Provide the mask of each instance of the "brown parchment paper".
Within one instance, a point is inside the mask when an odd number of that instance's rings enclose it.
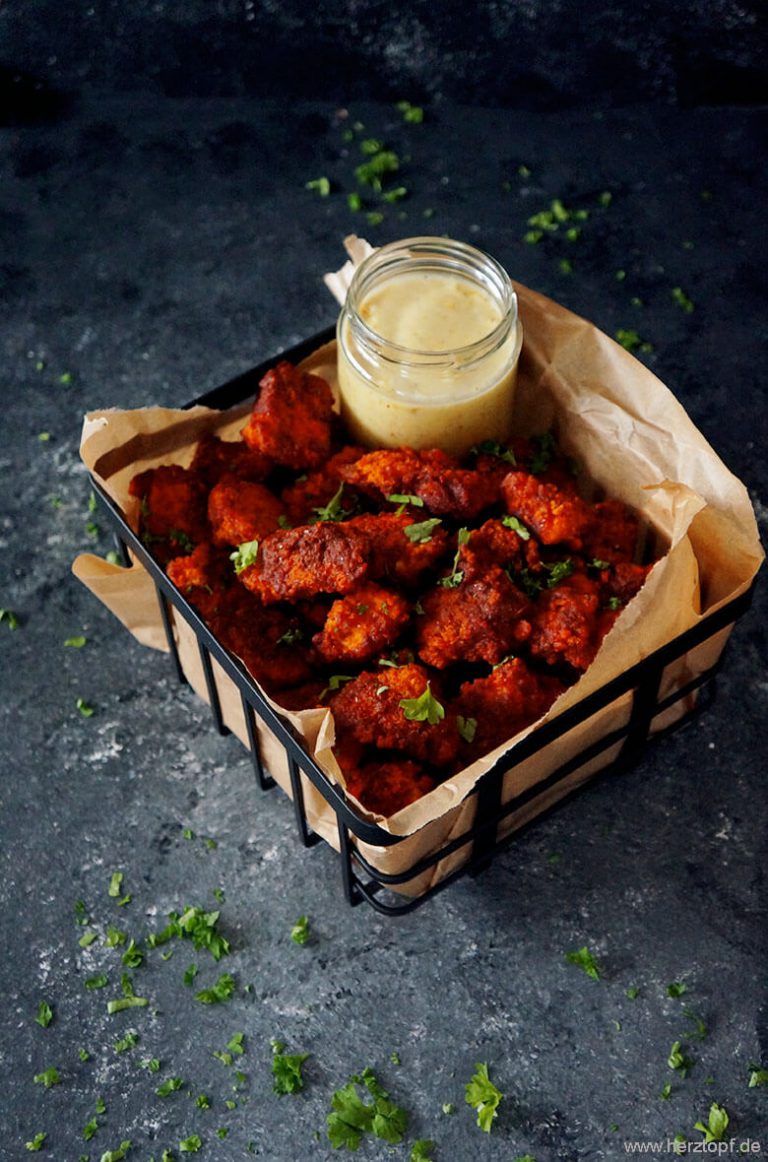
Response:
[[[729,472],[671,393],[644,365],[588,322],[518,283],[516,287],[524,336],[515,409],[517,431],[529,435],[554,425],[562,448],[579,462],[594,492],[615,496],[642,513],[658,559],[640,593],[622,612],[587,672],[554,704],[542,722],[562,712],[748,588],[763,559],[755,518],[745,487]],[[202,432],[212,431],[224,439],[237,439],[252,402],[248,400],[231,411],[150,409],[89,412],[84,421],[81,454],[85,464],[135,527],[138,503],[128,495],[128,484],[135,473],[165,463],[188,465]],[[357,844],[361,853],[381,875],[399,875],[471,827],[477,802],[471,791],[496,759],[541,724],[536,724],[386,821],[359,810],[400,840],[392,847]],[[72,571],[144,645],[167,650],[154,584],[137,561],[127,570],[88,553],[75,560]],[[564,735],[504,777],[503,803],[541,782],[561,765],[627,721],[631,699],[627,695]],[[309,751],[332,778],[344,784],[333,754],[334,724],[328,710],[282,712],[304,738]],[[498,835],[520,826],[611,762],[619,747],[609,749],[506,818]],[[728,638],[728,628],[668,667],[662,683],[662,697],[713,665]],[[183,670],[198,695],[208,697],[194,631],[174,609],[173,630]],[[248,738],[239,691],[215,661],[214,670],[224,723],[248,746]],[[308,823],[329,843],[338,849],[337,817],[322,795],[302,776]],[[280,744],[260,722],[258,736],[262,762],[286,793],[291,794],[286,755]],[[458,852],[396,889],[412,896],[422,893],[469,858],[466,844]],[[334,343],[315,352],[304,364],[336,384]],[[659,730],[691,707],[685,699],[653,722]]]

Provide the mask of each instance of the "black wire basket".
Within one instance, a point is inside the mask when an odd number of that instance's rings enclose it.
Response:
[[[483,774],[470,794],[474,800],[471,824],[397,873],[382,872],[365,848],[390,849],[409,840],[362,817],[339,786],[321,768],[290,721],[269,702],[239,659],[226,650],[153,558],[116,503],[92,475],[92,485],[112,524],[121,560],[127,567],[137,561],[148,572],[156,589],[159,612],[178,681],[188,682],[174,630],[174,619],[181,618],[193,630],[207,698],[217,731],[228,733],[222,712],[219,684],[222,672],[238,691],[257,787],[265,793],[278,785],[262,761],[258,726],[270,732],[285,752],[291,798],[300,842],[308,848],[322,839],[309,820],[304,789],[311,784],[334,812],[344,897],[353,906],[365,900],[380,913],[392,915],[409,912],[465,874],[476,874],[491,863],[495,854],[519,834],[521,829],[571,791],[574,776],[588,764],[602,777],[634,765],[649,744],[685,724],[710,704],[723,654],[693,678],[663,694],[664,674],[693,650],[726,631],[749,609],[754,585],[556,717],[535,728]],[[537,782],[504,799],[505,776],[522,769],[562,737],[623,699],[630,704],[621,724],[606,731]],[[276,356],[185,405],[227,410],[255,395],[262,376],[276,362]],[[334,337],[333,327],[283,352],[278,357],[298,363]],[[411,886],[421,880],[430,885],[414,894]],[[449,870],[438,876],[435,871],[443,863]],[[662,716],[672,721],[660,726]]]

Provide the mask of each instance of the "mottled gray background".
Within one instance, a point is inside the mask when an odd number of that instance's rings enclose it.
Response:
[[[344,101],[355,99],[438,99],[515,108],[556,109],[577,102],[620,104],[649,100],[694,105],[752,103],[766,100],[768,10],[762,0],[694,0],[685,4],[659,0],[575,2],[571,0],[451,0],[390,3],[386,0],[321,0],[310,7],[304,0],[195,0],[183,3],[164,0],[6,0],[0,8],[0,66],[6,70],[6,85],[19,91],[19,74],[30,84],[72,93],[85,85],[124,91],[149,90],[165,96],[289,96]]]

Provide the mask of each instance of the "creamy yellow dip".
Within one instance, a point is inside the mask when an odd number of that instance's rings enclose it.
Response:
[[[510,433],[520,340],[518,325],[501,331],[496,344],[481,343],[504,321],[500,304],[487,288],[453,271],[414,271],[401,273],[370,288],[357,306],[359,317],[382,343],[360,341],[347,314],[342,315],[339,330],[339,384],[342,412],[353,439],[370,446],[440,447],[459,455],[484,439],[504,440]]]

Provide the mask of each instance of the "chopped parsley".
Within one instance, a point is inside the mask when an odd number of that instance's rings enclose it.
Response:
[[[448,1115],[452,1115],[456,1112],[456,1108],[453,1102],[449,1102],[443,1103],[441,1108],[443,1114]]]
[[[433,1162],[431,1155],[435,1147],[435,1143],[431,1140],[427,1139],[417,1139],[412,1146],[409,1162]]]
[[[637,999],[640,992],[639,986],[633,986],[626,988],[626,995],[628,999],[633,1000]]]
[[[671,1097],[672,1089],[671,1083],[667,1082],[662,1088],[660,1092],[660,1096],[661,1100],[667,1100]]]
[[[725,1136],[730,1120],[727,1111],[717,1103],[711,1103],[706,1125],[700,1121],[696,1122],[694,1128],[705,1135],[704,1139],[705,1143],[725,1141]]]
[[[150,935],[147,939],[148,947],[154,948],[174,938],[191,939],[196,949],[207,949],[216,962],[229,953],[230,947],[229,941],[219,932],[217,926],[220,915],[219,911],[208,912],[196,907],[188,907],[180,914],[173,912],[169,914],[170,923],[162,931]]]
[[[100,989],[108,985],[109,981],[107,974],[103,973],[99,973],[85,980],[84,987],[90,990]]]
[[[672,289],[671,294],[673,300],[684,312],[689,314],[693,312],[695,308],[694,303],[682,289],[678,286]]]
[[[211,1109],[211,1101],[208,1095],[201,1093],[196,1097],[195,1102],[196,1106],[201,1109]]]
[[[442,523],[440,518],[430,518],[422,522],[413,523],[404,527],[403,531],[406,537],[414,544],[420,544],[429,542],[435,529]]]
[[[305,1086],[301,1067],[310,1054],[305,1053],[301,1054],[287,1055],[282,1053],[283,1044],[274,1040],[272,1044],[273,1052],[271,1067],[273,1078],[273,1092],[281,1096],[298,1092]]]
[[[318,697],[321,702],[328,693],[336,691],[345,683],[354,680],[354,676],[338,674],[330,677],[327,685]]]
[[[83,697],[78,697],[76,704],[76,708],[84,718],[89,718],[94,715],[95,711],[92,705],[90,705]]]
[[[122,1053],[134,1048],[139,1043],[139,1034],[134,1030],[128,1030],[125,1035],[116,1042],[114,1046],[115,1052]]]
[[[164,1098],[175,1092],[181,1090],[185,1084],[184,1080],[178,1077],[169,1077],[156,1088],[155,1092],[157,1096]]]
[[[762,1067],[751,1063],[748,1067],[750,1073],[749,1082],[748,1084],[749,1088],[754,1088],[759,1086],[768,1085],[768,1069]]]
[[[430,684],[428,681],[422,694],[415,698],[409,698],[401,699],[398,704],[403,711],[406,719],[410,721],[425,721],[433,726],[438,724],[445,716],[445,710],[441,703],[432,695]]]
[[[461,737],[465,742],[470,743],[474,740],[477,728],[477,720],[471,717],[466,717],[459,715],[457,718],[457,728]]]
[[[132,937],[122,958],[122,962],[126,967],[135,968],[141,965],[144,960],[144,953],[136,944],[135,940]]]
[[[79,947],[83,948],[87,948],[98,939],[98,934],[94,931],[86,931],[81,937],[78,942]]]
[[[300,945],[306,944],[310,937],[309,923],[307,915],[301,915],[292,927],[290,935],[293,942]]]
[[[421,124],[424,119],[424,111],[422,107],[413,105],[407,100],[396,101],[395,107],[402,115],[405,122],[413,124]]]
[[[199,1152],[202,1148],[202,1141],[198,1134],[194,1134],[179,1142],[179,1149],[181,1153],[194,1153]]]
[[[694,1064],[693,1059],[684,1053],[682,1049],[681,1042],[678,1040],[673,1043],[669,1053],[667,1063],[669,1067],[679,1073],[684,1078],[687,1076]]]
[[[544,568],[549,574],[546,584],[550,589],[555,587],[573,573],[574,569],[573,563],[569,558],[565,560],[553,563],[542,563]]]
[[[37,1014],[34,1020],[43,1028],[47,1028],[51,1023],[53,1019],[53,1011],[49,1003],[45,999],[39,1002]]]
[[[523,541],[528,541],[531,535],[529,530],[525,526],[518,518],[512,515],[505,515],[502,519],[503,526],[516,532]]]
[[[125,944],[127,937],[127,933],[110,925],[107,927],[105,941],[106,946],[112,948]]]
[[[292,645],[302,641],[304,636],[301,628],[295,627],[291,627],[282,634],[277,640],[277,644],[281,644]]]
[[[477,1114],[477,1124],[486,1134],[491,1132],[493,1122],[497,1115],[498,1108],[504,1096],[490,1079],[487,1063],[477,1063],[475,1073],[465,1088],[465,1099],[468,1105],[475,1109]]]
[[[358,165],[355,169],[355,177],[360,185],[368,186],[379,194],[382,190],[383,183],[387,176],[397,172],[400,167],[400,159],[394,151],[382,148],[380,143],[370,139],[361,143],[361,151],[367,156],[367,160]]]
[[[117,871],[117,872],[112,873],[108,889],[108,895],[112,898],[116,898],[120,896],[122,889],[122,885],[124,877],[122,872]]]
[[[333,496],[326,505],[312,508],[314,515],[308,523],[313,524],[328,521],[340,522],[346,519],[352,512],[354,508],[346,509],[342,506],[342,501],[344,486],[344,482],[342,482]]]
[[[376,1137],[394,1145],[401,1142],[408,1125],[408,1113],[393,1103],[370,1069],[366,1067],[360,1075],[353,1075],[348,1084],[333,1093],[331,1104],[332,1108],[326,1119],[328,1138],[334,1148],[346,1147],[356,1151],[365,1133],[371,1133]],[[373,1101],[367,1102],[359,1095],[358,1087],[366,1088]]]
[[[230,554],[230,560],[233,561],[235,572],[239,574],[251,566],[255,564],[258,555],[259,541],[258,539],[240,543],[234,552]]]
[[[50,1089],[55,1085],[60,1084],[61,1078],[57,1067],[49,1067],[49,1068],[33,1076],[34,1083],[43,1085],[46,1089]]]
[[[422,498],[413,494],[392,493],[387,495],[385,499],[390,502],[405,506],[408,505],[415,507],[424,507],[424,502]]]
[[[586,945],[580,949],[575,951],[570,951],[565,954],[565,959],[568,963],[576,965],[581,968],[589,976],[595,980],[599,980],[601,976],[601,971],[595,958]]]
[[[305,188],[309,190],[316,191],[322,197],[327,197],[331,191],[331,185],[330,181],[327,177],[324,176],[305,182]]]
[[[464,572],[458,568],[460,557],[460,547],[469,543],[470,533],[467,528],[463,527],[457,531],[457,550],[454,557],[450,574],[440,579],[439,584],[446,588],[454,588],[461,584],[464,578]]]
[[[87,638],[83,635],[68,637],[63,643],[65,647],[67,647],[79,649],[84,647],[87,642]]]
[[[646,341],[644,341],[636,330],[628,329],[618,329],[615,334],[616,341],[629,352],[639,351],[642,353],[650,353],[653,349],[652,345]]]
[[[17,629],[19,624],[17,615],[12,610],[5,608],[0,608],[0,623],[6,623],[9,629],[13,631]]]
[[[666,990],[667,996],[674,998],[679,998],[685,994],[688,990],[688,986],[683,982],[672,982],[667,985]]]
[[[131,1148],[131,1144],[130,1140],[123,1140],[118,1149],[103,1153],[99,1162],[122,1162],[126,1157],[127,1153]]]
[[[195,994],[195,999],[203,1004],[212,1004],[221,1003],[230,999],[234,994],[236,986],[235,978],[230,973],[225,973],[220,975],[216,982],[210,988],[204,989]]]
[[[34,1138],[25,1142],[26,1149],[31,1152],[36,1152],[40,1151],[47,1137],[46,1132],[37,1133]]]
[[[198,965],[195,963],[191,963],[184,972],[183,977],[183,983],[188,987],[192,987],[193,984],[198,972]]]

